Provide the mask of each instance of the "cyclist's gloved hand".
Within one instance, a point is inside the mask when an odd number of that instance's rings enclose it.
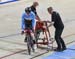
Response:
[[[22,36],[24,33],[24,31],[21,31]]]

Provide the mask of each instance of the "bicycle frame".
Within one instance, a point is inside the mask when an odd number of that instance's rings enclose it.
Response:
[[[27,35],[31,35],[31,30],[29,29],[25,29],[26,36]]]

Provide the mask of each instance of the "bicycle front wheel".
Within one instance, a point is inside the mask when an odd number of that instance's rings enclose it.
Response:
[[[27,43],[28,53],[30,56],[31,52],[31,46],[30,41],[30,37],[31,36],[27,35]]]
[[[34,53],[34,44],[33,39],[29,34],[27,37],[27,45],[29,56],[31,53],[31,49],[32,49]]]

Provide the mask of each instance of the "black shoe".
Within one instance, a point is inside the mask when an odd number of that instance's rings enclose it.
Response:
[[[34,39],[33,41],[34,45],[36,43]]]
[[[64,47],[66,48],[62,48],[62,51],[66,50],[68,48]]]
[[[54,51],[61,52],[63,50],[61,49],[56,48],[55,50],[54,48]]]
[[[26,36],[24,42],[27,42],[27,38]]]

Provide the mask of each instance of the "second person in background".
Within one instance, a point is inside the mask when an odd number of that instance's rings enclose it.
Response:
[[[32,6],[30,6],[32,12],[34,12],[36,17],[36,20],[40,21],[40,19],[37,13],[36,8],[39,4],[38,2],[33,2]]]

